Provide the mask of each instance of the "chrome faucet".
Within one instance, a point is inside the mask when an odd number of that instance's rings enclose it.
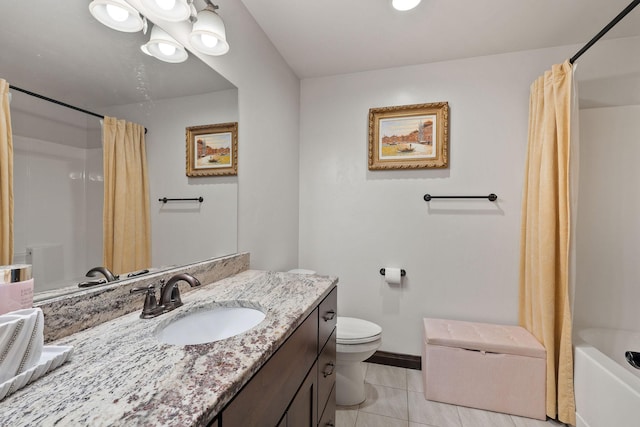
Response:
[[[145,293],[146,295],[143,309],[140,318],[152,318],[179,307],[183,305],[177,284],[181,281],[186,281],[192,287],[200,286],[202,284],[195,277],[187,273],[182,273],[172,276],[166,283],[162,279],[160,283],[160,303],[158,304],[156,297],[155,285],[151,284],[146,287],[136,287],[131,289],[129,293]]]
[[[119,279],[119,276],[115,276],[108,268],[101,266],[97,267],[95,267],[89,270],[85,275],[89,277],[96,277],[99,272],[101,274],[106,278],[107,282],[111,282],[116,280]]]

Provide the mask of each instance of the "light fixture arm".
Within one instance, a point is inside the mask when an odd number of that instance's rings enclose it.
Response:
[[[192,7],[192,13],[190,17],[189,18],[189,22],[193,24],[198,21],[197,14],[197,8],[196,10],[194,3],[193,5],[193,0],[189,0],[190,7],[191,5]],[[211,0],[203,0],[206,4],[205,8],[201,9],[203,10],[207,10],[212,12],[217,13],[216,10],[218,10],[220,6],[213,4]]]
[[[188,2],[190,10],[190,15],[188,19],[188,20],[191,24],[195,24],[193,23],[197,22],[197,10],[193,2],[193,0],[188,0]]]
[[[219,9],[219,6],[214,4],[213,4],[211,0],[205,0],[205,3],[208,5],[204,8],[206,9],[214,11]]]

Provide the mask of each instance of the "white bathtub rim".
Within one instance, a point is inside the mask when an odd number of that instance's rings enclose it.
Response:
[[[635,394],[640,398],[640,378],[622,366],[613,359],[585,340],[581,337],[580,332],[596,329],[603,330],[608,330],[612,332],[618,332],[621,330],[602,328],[584,328],[578,332],[577,336],[574,340],[574,346],[576,352],[580,351],[583,355],[595,363],[602,369],[611,373],[611,375],[616,382],[629,389],[629,391]],[[631,332],[637,334],[637,332],[631,331],[622,331],[625,332]]]
[[[582,418],[579,413],[576,412],[576,427],[591,427],[591,425]]]
[[[584,420],[581,415],[577,412],[576,413],[576,427],[591,427],[591,425]]]

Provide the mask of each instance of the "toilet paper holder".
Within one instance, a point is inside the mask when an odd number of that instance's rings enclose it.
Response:
[[[403,269],[401,269],[401,277],[407,276],[406,275],[406,271]],[[385,268],[381,268],[379,272],[380,272],[380,274],[384,276],[385,274]]]

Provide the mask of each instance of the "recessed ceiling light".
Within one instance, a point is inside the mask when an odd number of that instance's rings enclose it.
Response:
[[[405,11],[410,10],[416,7],[421,1],[422,0],[392,0],[392,6],[397,10],[401,11]]]

